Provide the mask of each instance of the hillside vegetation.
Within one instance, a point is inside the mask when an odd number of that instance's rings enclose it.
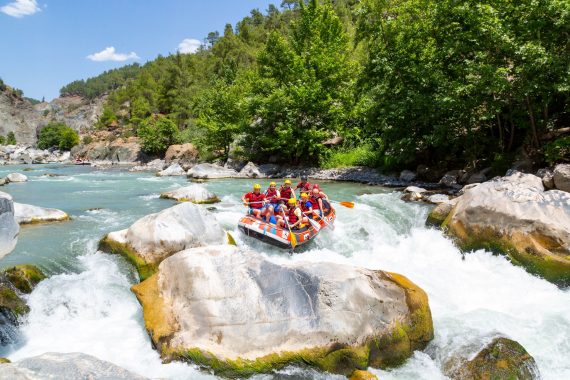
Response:
[[[253,160],[328,166],[357,163],[388,168],[413,168],[421,163],[444,169],[451,167],[507,167],[516,156],[551,162],[568,160],[570,118],[570,2],[560,0],[521,1],[415,0],[310,1],[283,1],[280,8],[271,5],[265,13],[254,10],[234,26],[228,24],[221,35],[215,31],[208,35],[207,44],[195,54],[177,54],[158,58],[142,66],[131,65],[84,81],[74,82],[62,89],[62,94],[75,93],[88,97],[110,91],[99,127],[120,123],[124,135],[154,136],[148,131],[160,115],[170,120],[177,129],[176,141],[191,141],[200,146],[203,156],[225,158],[229,155]],[[324,142],[334,137],[343,143],[333,146]],[[167,148],[148,143],[156,153]],[[173,141],[170,128],[166,128],[170,135],[161,141]]]

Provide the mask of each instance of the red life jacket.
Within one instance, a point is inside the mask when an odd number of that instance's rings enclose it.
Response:
[[[308,182],[307,181],[304,185],[302,182],[299,182],[296,187],[295,189],[296,189],[300,188],[302,192],[307,192],[312,189],[312,185]]]
[[[318,195],[319,196],[311,195],[310,200],[313,206],[313,209],[319,209],[320,207],[318,201],[318,200],[322,198],[322,197]]]
[[[250,203],[249,207],[253,209],[259,209],[263,207],[263,202],[261,202],[265,199],[265,195],[262,193],[256,194],[252,192],[246,194],[245,199]]]
[[[265,193],[266,198],[272,203],[277,203],[279,199],[277,197],[277,189],[274,189],[268,188]]]
[[[292,187],[286,188],[282,186],[280,189],[281,200],[282,199],[287,200],[291,198],[292,196]]]
[[[310,208],[306,206],[306,203],[308,202],[301,202],[300,207],[301,205],[301,210],[304,212],[306,212],[310,210]]]
[[[297,215],[295,215],[295,209],[296,211],[297,207],[292,207],[288,212],[288,220],[290,224],[292,224],[296,223],[298,219]]]

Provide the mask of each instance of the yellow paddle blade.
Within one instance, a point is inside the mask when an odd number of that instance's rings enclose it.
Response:
[[[355,206],[356,205],[352,202],[337,202],[340,204],[345,207],[350,208],[354,208]]]
[[[237,245],[235,240],[233,236],[229,233],[231,232],[227,232],[227,236],[228,242],[229,245],[233,245],[235,246]]]
[[[297,240],[295,234],[291,232],[290,234],[291,238],[291,242],[292,248],[295,248],[297,244]]]

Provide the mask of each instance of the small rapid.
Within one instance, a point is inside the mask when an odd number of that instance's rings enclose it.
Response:
[[[240,246],[261,252],[274,262],[299,261],[334,262],[402,273],[428,293],[434,322],[435,338],[424,352],[417,352],[401,367],[389,371],[373,370],[383,379],[444,379],[442,369],[451,356],[468,345],[484,345],[494,334],[501,333],[521,343],[535,359],[544,379],[570,379],[570,291],[561,289],[512,265],[506,258],[481,250],[463,255],[442,232],[423,226],[430,206],[402,202],[397,192],[377,187],[340,183],[322,183],[331,199],[356,201],[354,210],[337,205],[336,229],[325,229],[312,245],[291,256],[285,252],[245,236],[237,230],[236,224],[244,209],[239,200],[253,182],[247,180],[218,180],[205,183],[209,190],[221,196],[221,203],[207,206],[224,228],[232,233]],[[98,172],[83,168],[43,167],[31,173],[29,183],[6,188],[18,201],[63,209],[71,214],[73,220],[65,223],[23,228],[17,250],[0,261],[2,267],[25,262],[38,265],[52,276],[43,282],[27,297],[31,310],[20,326],[20,338],[16,344],[1,348],[0,355],[15,360],[48,352],[83,352],[114,363],[150,378],[187,379],[214,378],[207,373],[184,363],[162,364],[145,331],[141,307],[129,288],[137,281],[133,268],[120,257],[96,252],[97,241],[106,233],[126,227],[142,216],[168,207],[174,203],[157,198],[160,193],[186,184],[185,178],[161,178],[146,174],[114,171]],[[305,369],[288,368],[273,375],[262,375],[255,378],[329,378],[333,376]],[[72,180],[41,176],[45,171],[55,171]]]

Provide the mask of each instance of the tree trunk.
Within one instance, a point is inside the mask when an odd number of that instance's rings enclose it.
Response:
[[[507,151],[511,152],[512,148],[514,142],[515,130],[515,126],[513,121],[511,104],[509,102],[509,111],[510,131],[510,136],[508,145],[507,150]]]
[[[539,144],[536,125],[534,113],[530,99],[528,95],[526,97],[526,101],[529,114],[529,117],[531,125],[533,136],[533,140],[536,145],[535,144],[535,148],[539,146]]]
[[[499,145],[501,149],[502,153],[504,150],[504,142],[503,129],[501,121],[501,118],[499,114],[496,115],[499,133]]]

